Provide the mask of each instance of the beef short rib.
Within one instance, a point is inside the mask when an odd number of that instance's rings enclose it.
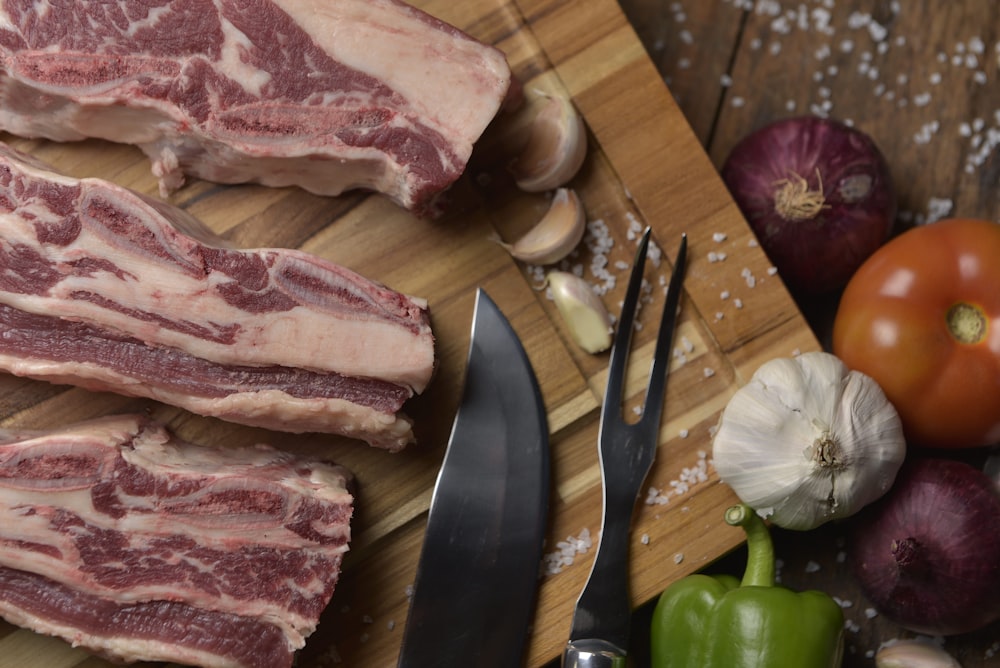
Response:
[[[138,145],[152,161],[163,194],[178,188],[187,174],[222,183],[256,182],[274,186],[296,185],[315,193],[333,196],[353,187],[379,191],[419,214],[433,214],[437,196],[461,176],[476,141],[498,111],[512,79],[503,53],[398,0],[254,0],[170,0],[37,3],[29,0],[4,0],[0,5],[0,129],[19,135],[65,141],[91,137]]]
[[[404,401],[427,386],[435,365],[434,341],[425,302],[394,291],[335,264],[303,252],[285,249],[237,250],[208,245],[178,230],[199,226],[185,211],[101,180],[65,178],[0,143],[0,369],[17,375],[158,400],[202,415],[283,431],[336,433],[395,451],[413,441],[411,421],[401,412]]]
[[[339,466],[295,456],[263,445],[244,448],[214,448],[183,442],[158,425],[136,415],[106,417],[48,432],[0,431],[0,615],[12,623],[40,633],[57,636],[117,661],[168,661],[209,667],[288,668],[332,597],[348,545],[353,507],[349,473]]]

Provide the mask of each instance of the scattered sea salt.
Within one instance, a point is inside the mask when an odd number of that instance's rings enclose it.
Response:
[[[698,458],[693,466],[683,468],[677,479],[670,481],[667,486],[670,489],[662,489],[651,485],[647,490],[647,495],[645,501],[645,505],[665,505],[675,496],[686,494],[692,486],[706,482],[708,478],[708,469],[709,461],[706,451],[699,450],[697,454]]]
[[[542,566],[542,574],[547,575],[553,575],[561,572],[564,568],[573,564],[576,556],[585,554],[592,548],[593,544],[589,529],[584,527],[578,536],[570,536],[556,544],[556,551],[543,555]]]

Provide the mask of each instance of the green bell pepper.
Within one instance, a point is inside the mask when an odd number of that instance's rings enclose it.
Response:
[[[730,575],[694,574],[670,584],[660,596],[653,614],[651,633],[652,668],[838,668],[843,660],[844,618],[842,608],[827,594],[815,590],[798,593],[775,584],[775,562],[773,546],[767,525],[751,508],[741,503],[728,509],[724,518],[730,525],[742,527],[746,533],[748,558],[742,582]]]

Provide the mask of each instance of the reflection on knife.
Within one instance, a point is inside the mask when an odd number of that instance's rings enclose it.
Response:
[[[459,667],[506,668],[521,664],[533,612],[546,523],[549,491],[548,425],[540,391],[529,361],[512,327],[485,292],[478,290],[463,395],[435,487],[398,664],[399,668]]]
[[[612,348],[607,385],[600,421],[599,446],[603,496],[601,537],[588,581],[576,604],[569,640],[563,656],[563,668],[623,668],[626,664],[631,609],[628,584],[628,542],[633,511],[639,489],[651,466],[658,445],[659,425],[664,402],[667,369],[686,260],[687,236],[682,237],[667,294],[655,348],[642,416],[635,423],[627,423],[622,414],[625,371],[650,235],[648,227],[640,240]]]

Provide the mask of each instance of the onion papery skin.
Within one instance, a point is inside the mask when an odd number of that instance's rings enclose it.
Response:
[[[873,140],[866,134],[839,121],[810,116],[801,116],[779,120],[752,132],[735,145],[721,169],[721,176],[762,247],[790,291],[798,295],[827,295],[842,289],[854,272],[891,234],[897,209],[897,200],[887,162]],[[776,199],[785,182],[804,178],[810,192],[823,192],[822,205],[804,218],[788,218],[781,214]]]
[[[849,550],[855,575],[862,591],[879,613],[905,629],[932,635],[955,635],[974,631],[1000,619],[1000,493],[986,474],[961,461],[935,458],[923,458],[906,461],[888,495],[854,517]]]

